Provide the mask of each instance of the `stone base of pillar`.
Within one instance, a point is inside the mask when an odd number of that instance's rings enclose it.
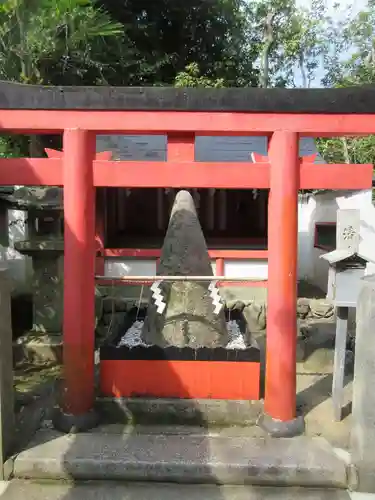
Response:
[[[69,414],[64,412],[61,408],[56,408],[52,419],[55,429],[66,434],[75,433],[85,432],[94,428],[98,426],[100,419],[99,415],[95,409],[93,409],[86,413],[78,415]]]
[[[33,331],[20,337],[13,342],[13,353],[14,361],[17,362],[27,361],[36,363],[45,362],[54,362],[59,364],[62,363],[62,356],[63,348],[62,335],[43,335]]]
[[[266,414],[262,414],[258,420],[257,425],[267,432],[271,437],[280,438],[293,437],[298,436],[303,434],[305,430],[305,421],[303,416],[299,416],[292,420],[288,421],[283,421],[275,419]]]

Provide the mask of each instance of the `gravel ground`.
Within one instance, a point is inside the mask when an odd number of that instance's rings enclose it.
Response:
[[[147,345],[142,342],[141,335],[143,325],[144,321],[140,320],[136,320],[133,324],[125,333],[118,343],[117,347],[125,346],[132,347],[143,345]],[[227,321],[227,326],[229,338],[229,341],[226,347],[229,349],[246,349],[246,345],[238,324],[235,320]]]

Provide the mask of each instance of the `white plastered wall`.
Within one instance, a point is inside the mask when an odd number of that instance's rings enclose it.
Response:
[[[14,244],[15,242],[27,239],[27,226],[26,222],[27,218],[27,214],[25,211],[17,210],[8,210],[8,245],[4,246],[0,245],[0,259],[1,265],[8,268],[9,276],[12,282],[12,287],[15,292],[29,292],[31,289],[32,267],[31,259],[21,254],[14,249]]]
[[[299,227],[298,240],[299,244],[298,255],[298,279],[304,279],[326,291],[328,268],[327,263],[318,257],[325,252],[314,247],[314,231],[316,222],[335,222],[337,208],[355,208],[360,209],[361,219],[360,233],[361,237],[360,251],[367,256],[375,260],[375,209],[372,203],[372,193],[370,189],[356,192],[344,191],[329,191],[314,195],[300,197],[298,209],[298,221]],[[8,267],[10,276],[13,281],[15,289],[27,291],[30,287],[32,270],[31,259],[20,254],[13,249],[14,242],[27,238],[26,231],[26,212],[11,209],[8,213],[9,221],[9,247],[0,246],[0,261]],[[151,259],[106,258],[105,269],[105,274],[112,277],[128,275],[149,276],[156,274],[156,261]],[[262,259],[248,260],[242,260],[224,259],[224,274],[237,281],[243,276],[261,280],[268,279],[268,268],[267,261]],[[375,266],[368,266],[368,272],[375,272]],[[215,273],[215,260],[212,264]]]
[[[307,198],[305,203],[300,205],[299,216],[299,242],[300,246],[299,251],[299,272],[300,278],[304,278],[326,291],[327,287],[328,269],[328,263],[319,257],[326,252],[325,251],[314,247],[314,238],[315,224],[318,222],[336,222],[338,209],[359,209],[361,218],[360,231],[360,252],[369,258],[375,260],[375,208],[372,202],[372,190],[363,190],[361,191],[329,191],[317,194]],[[367,273],[375,271],[375,265],[370,264],[367,269]]]

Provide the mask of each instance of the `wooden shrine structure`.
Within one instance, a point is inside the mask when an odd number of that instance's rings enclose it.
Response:
[[[51,154],[49,158],[20,158],[0,159],[0,185],[47,185],[64,187],[64,321],[63,326],[65,387],[60,415],[71,422],[81,421],[94,410],[94,302],[96,245],[95,238],[95,188],[104,186],[138,188],[184,188],[269,189],[268,224],[268,298],[266,376],[264,412],[271,422],[287,426],[296,419],[296,335],[298,189],[370,189],[372,184],[373,165],[315,164],[298,158],[299,136],[327,137],[375,134],[375,90],[370,88],[340,89],[182,89],[166,88],[46,87],[28,86],[2,82],[0,86],[0,125],[4,133],[33,134],[63,134],[63,155]],[[263,157],[254,162],[228,163],[194,161],[195,135],[266,135],[269,139],[268,157]],[[166,134],[168,138],[167,161],[159,163],[130,161],[112,161],[96,155],[95,134],[116,134]]]

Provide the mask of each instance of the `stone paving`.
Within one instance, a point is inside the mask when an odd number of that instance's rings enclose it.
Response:
[[[375,500],[375,495],[361,496],[341,490],[333,490],[290,488],[280,487],[274,488],[266,487],[199,485],[187,485],[159,484],[122,484],[97,481],[77,484],[66,483],[40,484],[21,481],[13,481],[9,483],[5,483],[0,490],[0,500],[19,500],[23,498],[30,500],[147,500],[151,499],[156,500],[199,500],[253,500],[351,500]]]
[[[339,454],[322,438],[301,437],[288,439],[256,438],[238,434],[227,435],[219,433],[211,433],[205,429],[189,434],[167,433],[131,432],[127,434],[106,433],[65,435],[52,431],[39,431],[27,450],[20,453],[14,459],[13,476],[20,479],[47,480],[106,480],[168,482],[187,484],[219,484],[236,485],[295,486],[345,489],[348,485],[348,475],[346,457]]]

